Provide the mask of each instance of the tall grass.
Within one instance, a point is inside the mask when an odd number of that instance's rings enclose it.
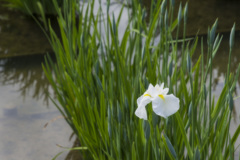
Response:
[[[198,61],[193,64],[191,58],[200,39],[196,36],[193,40],[185,39],[187,16],[187,5],[179,7],[178,17],[174,20],[172,12],[174,1],[168,1],[152,1],[150,16],[147,23],[145,17],[146,13],[137,1],[133,1],[131,8],[121,8],[127,10],[129,14],[129,19],[123,35],[119,35],[119,26],[122,14],[116,15],[109,13],[110,1],[108,1],[104,16],[102,7],[98,9],[98,14],[94,16],[94,1],[80,7],[73,1],[65,1],[63,12],[58,13],[58,19],[61,35],[60,39],[49,25],[51,35],[50,40],[57,59],[56,64],[49,57],[43,68],[56,93],[58,102],[56,105],[79,139],[82,146],[86,147],[93,159],[197,159],[233,159],[236,151],[235,144],[240,131],[240,126],[231,137],[229,130],[233,106],[233,92],[236,87],[240,66],[237,70],[235,76],[228,71],[223,89],[219,98],[215,101],[212,91],[212,64],[217,53],[222,37],[216,34],[217,21],[209,30],[207,45],[200,37],[201,46],[208,45],[208,50],[205,54],[203,49]],[[165,119],[154,114],[149,104],[147,108],[149,117],[147,121],[139,119],[134,113],[137,107],[136,99],[144,93],[150,83],[155,84],[163,82],[170,92],[180,99],[180,108],[177,113]],[[234,26],[230,38],[230,44],[229,65],[231,62],[231,52],[234,40]],[[184,28],[181,35],[179,29],[183,22]],[[182,36],[183,40],[177,37]]]

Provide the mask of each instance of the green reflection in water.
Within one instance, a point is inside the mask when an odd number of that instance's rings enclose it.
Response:
[[[50,46],[46,37],[43,33],[39,26],[38,26],[30,16],[26,16],[15,10],[5,7],[3,6],[7,4],[2,0],[0,0],[0,58],[12,57],[26,55],[43,54],[47,52],[52,51],[51,46]]]
[[[48,95],[49,90],[50,92],[50,85],[44,74],[41,64],[44,62],[44,56],[42,55],[36,55],[34,56],[28,56],[11,58],[3,59],[0,60],[0,81],[2,85],[17,85],[18,87],[18,92],[20,92],[20,95],[24,98],[28,92],[30,88],[34,91],[31,96],[35,99],[38,100],[38,99],[43,97],[43,98],[47,105],[49,100]]]

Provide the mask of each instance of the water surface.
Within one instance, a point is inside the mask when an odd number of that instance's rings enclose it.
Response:
[[[43,56],[31,56],[26,57],[21,57],[9,59],[4,59],[0,60],[0,128],[0,159],[7,160],[23,159],[26,160],[37,159],[41,160],[46,159],[51,159],[58,153],[64,149],[56,146],[56,144],[67,147],[72,147],[73,143],[75,139],[68,140],[72,133],[72,131],[66,123],[57,109],[48,98],[48,94],[49,92],[53,98],[53,93],[41,67],[41,63],[43,62]],[[66,152],[58,158],[63,160],[67,156],[68,152]],[[44,126],[48,123],[47,127]]]

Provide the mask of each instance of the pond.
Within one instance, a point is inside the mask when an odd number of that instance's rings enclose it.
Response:
[[[75,137],[71,138],[72,130],[67,124],[64,119],[48,97],[50,92],[50,96],[54,97],[54,94],[45,76],[41,66],[44,61],[44,56],[47,52],[51,52],[51,48],[43,33],[30,17],[26,17],[15,11],[0,6],[0,105],[0,159],[14,160],[15,158],[28,160],[35,159],[52,159],[55,155],[64,150],[64,149],[56,145],[71,147],[75,144]],[[220,48],[214,60],[214,94],[218,97],[224,83],[224,76],[227,70],[228,51],[229,49],[228,44],[229,32],[235,20],[238,28],[238,21],[237,17],[240,17],[240,11],[235,8],[238,2],[218,1],[214,0],[206,1],[199,7],[201,0],[197,0],[193,2],[189,1],[189,8],[188,35],[191,36],[196,33],[199,27],[201,28],[199,34],[206,35],[207,26],[212,25],[216,18],[219,17],[219,26],[218,31],[222,33],[224,37]],[[234,50],[233,50],[231,67],[232,71],[236,70],[240,57],[240,45],[240,32],[237,30]],[[230,129],[234,131],[239,123],[239,109],[237,104],[240,103],[240,98],[235,100],[235,116]],[[58,159],[78,159],[81,157],[71,152],[64,152]],[[239,95],[239,83],[237,86],[236,95]],[[199,54],[194,57],[195,62]],[[212,11],[212,6],[214,9],[214,14]],[[227,6],[225,9],[221,6]],[[197,50],[201,50],[199,46]]]

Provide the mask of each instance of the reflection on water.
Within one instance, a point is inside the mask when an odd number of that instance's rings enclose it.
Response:
[[[44,63],[44,56],[42,55],[37,55],[35,56],[28,56],[12,58],[5,59],[1,59],[0,62],[0,83],[3,85],[15,85],[19,86],[18,91],[20,95],[24,98],[28,93],[30,88],[33,88],[32,98],[37,100],[43,97],[44,101],[48,104],[48,92],[50,89],[50,85],[47,80],[41,67],[39,67],[43,61]]]
[[[49,44],[47,39],[37,24],[33,21],[31,17],[27,17],[17,11],[3,6],[4,5],[6,5],[6,1],[5,3],[4,0],[0,0],[0,58],[4,58],[9,57],[25,55],[41,54],[45,54],[47,51],[51,51],[51,47]]]
[[[31,57],[21,57],[10,59],[1,59],[0,62],[0,136],[0,160],[9,160],[22,159],[26,160],[37,159],[52,159],[55,155],[64,150],[61,148],[56,146],[56,144],[66,147],[72,147],[73,140],[69,141],[68,137],[72,134],[72,130],[68,126],[63,118],[58,119],[52,122],[49,121],[61,115],[54,105],[48,99],[48,91],[52,95],[53,92],[43,72],[41,65],[44,61],[43,56],[33,56]],[[69,156],[67,152],[61,155],[58,159],[68,159]],[[48,122],[50,122],[46,128],[44,130],[44,125]]]
[[[218,26],[217,31],[222,32],[229,32],[235,21],[237,31],[240,27],[240,12],[239,5],[240,7],[240,2],[239,0],[176,0],[176,8],[181,1],[184,4],[188,1],[189,3],[188,9],[187,34],[192,36],[196,34],[197,32],[202,35],[207,33],[208,27],[212,25],[218,17]]]
[[[41,67],[39,67],[44,60],[44,56],[40,55],[35,55],[37,56],[28,56],[4,59],[0,60],[0,83],[2,83],[2,85],[15,85],[19,86],[18,91],[20,95],[24,98],[25,98],[28,93],[30,88],[32,88],[33,93],[31,94],[32,98],[37,100],[41,98],[43,98],[46,103],[48,104],[48,92],[50,89],[50,85],[47,80]]]

